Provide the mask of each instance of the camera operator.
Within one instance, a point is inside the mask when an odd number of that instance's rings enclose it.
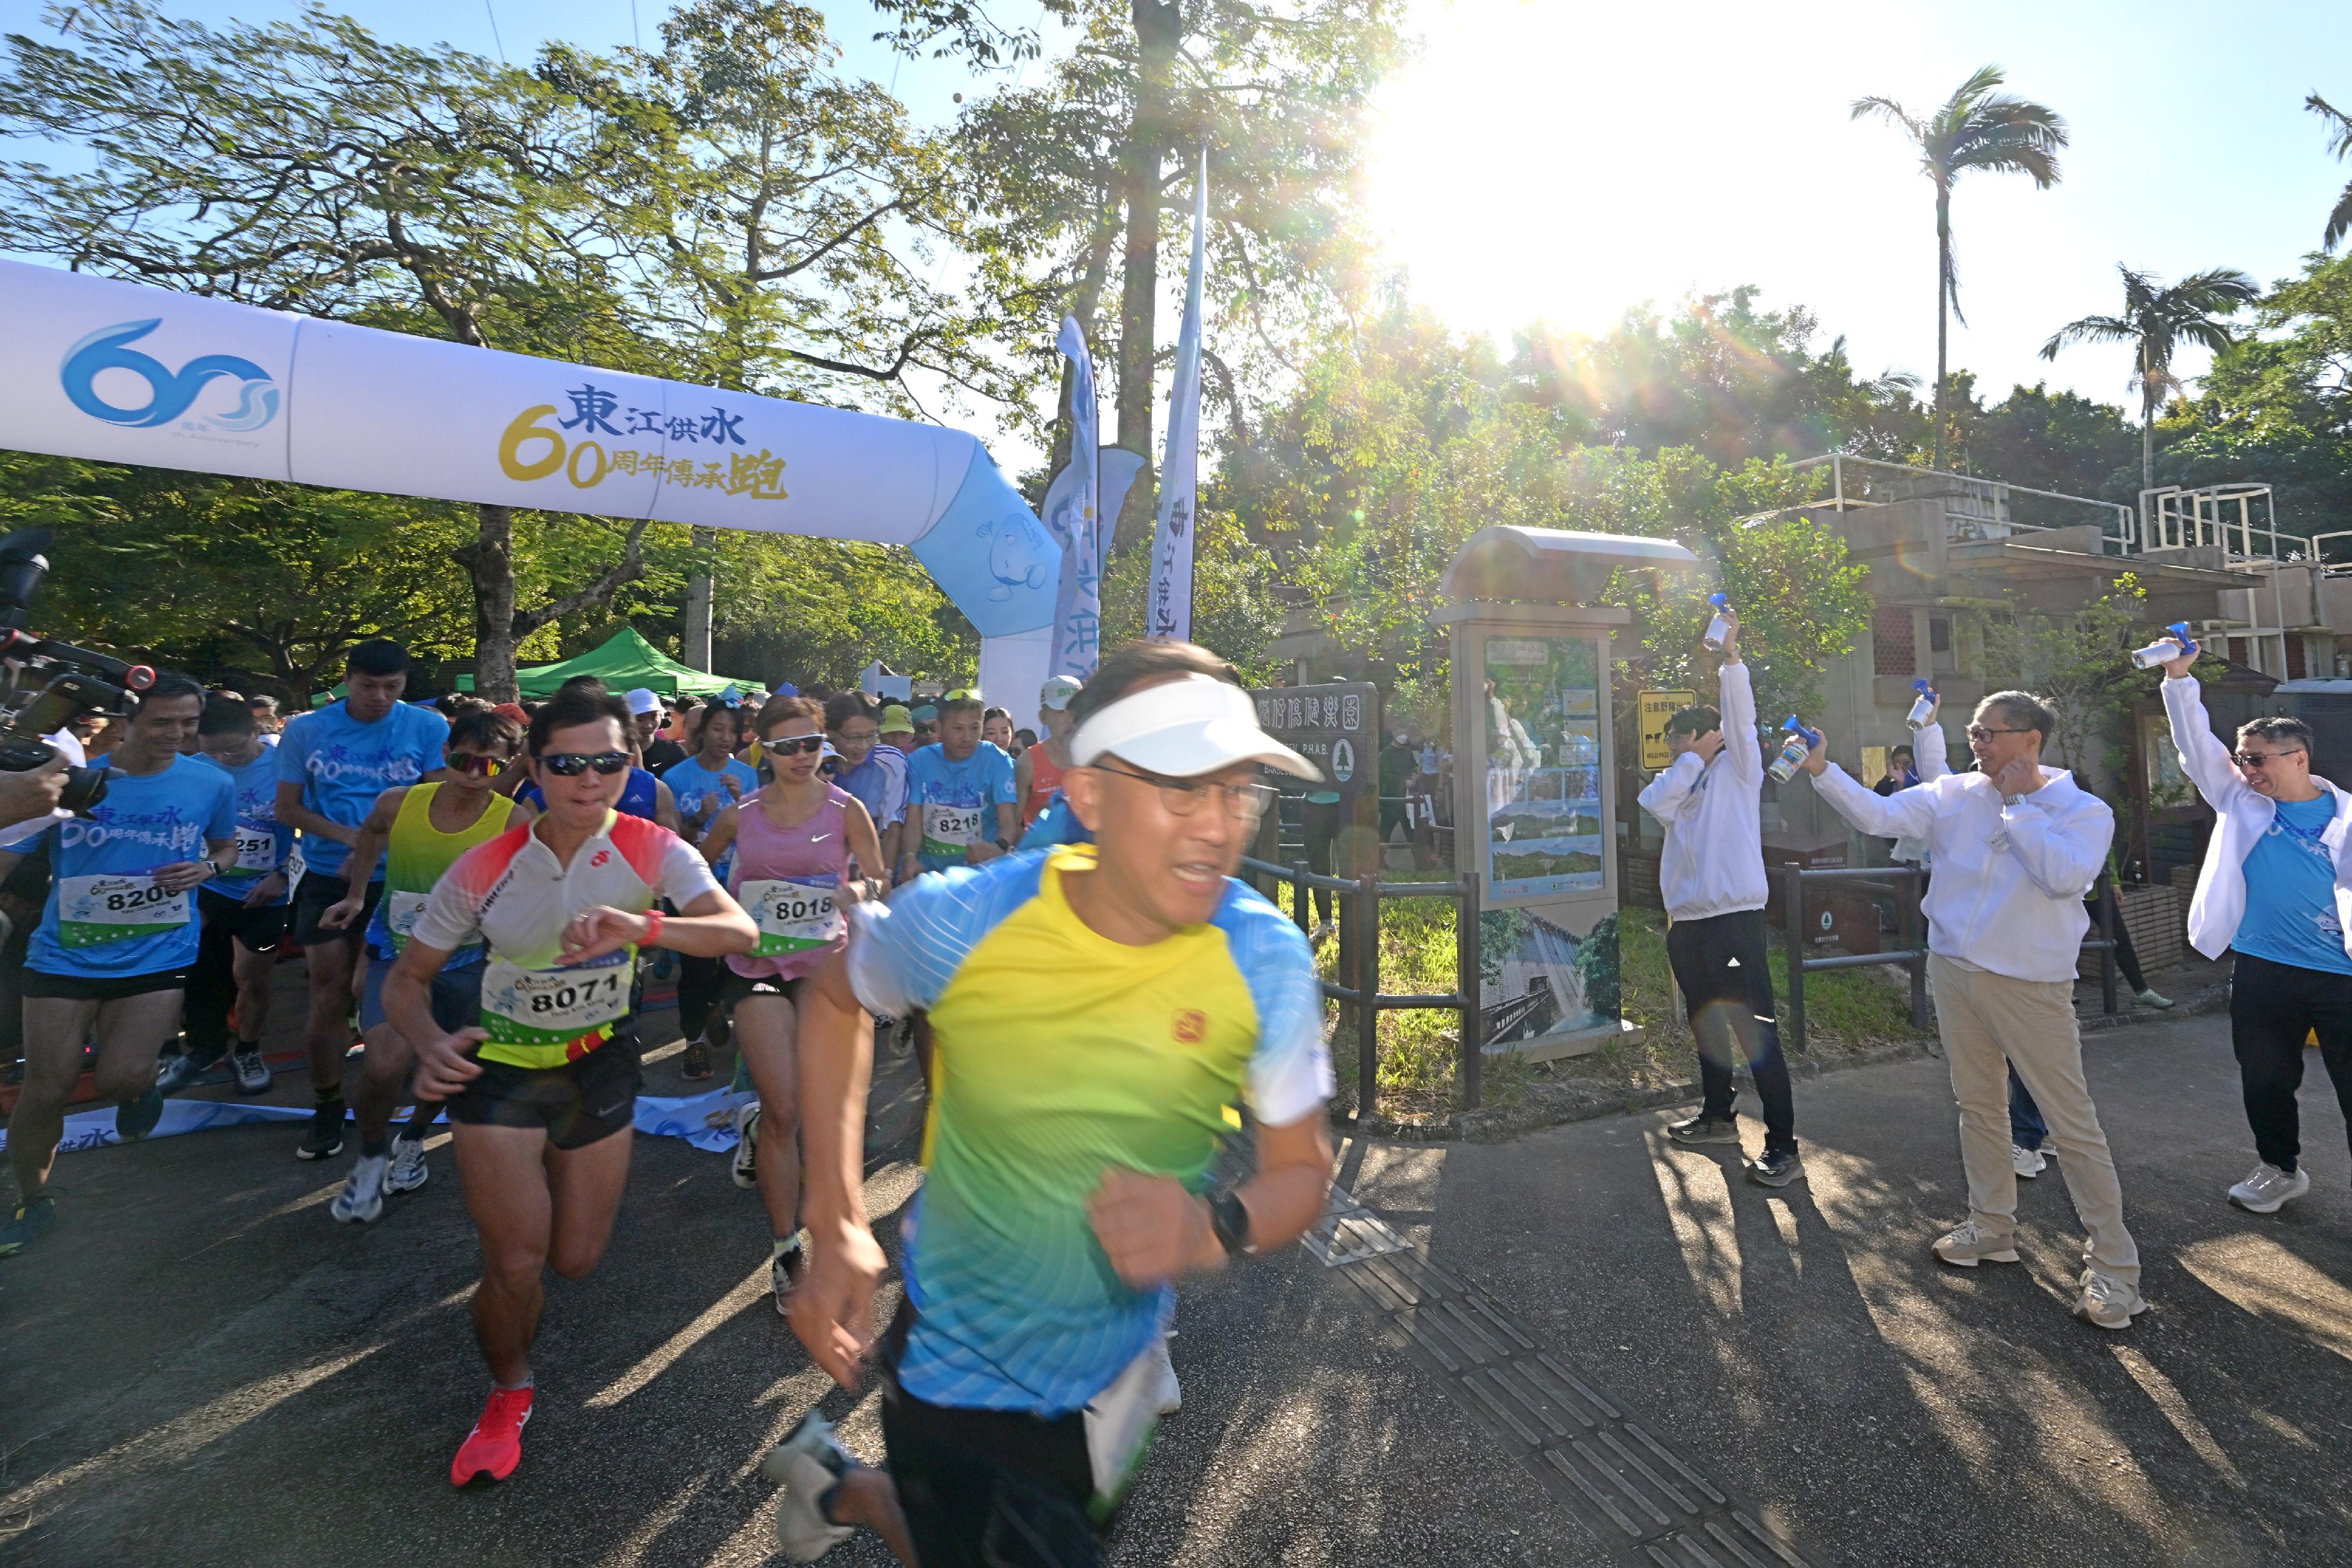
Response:
[[[61,753],[41,767],[26,772],[0,772],[0,829],[6,829],[35,819],[50,816],[58,808],[65,785],[69,758]]]
[[[117,771],[104,798],[80,817],[48,828],[54,877],[23,973],[26,1077],[9,1124],[8,1155],[18,1185],[19,1205],[0,1229],[0,1257],[10,1256],[46,1232],[55,1220],[55,1201],[47,1186],[68,1102],[82,1070],[82,1042],[95,1026],[94,1079],[100,1101],[117,1103],[116,1133],[126,1140],[144,1137],[159,1119],[163,1099],[156,1081],[158,1051],[178,1027],[185,979],[200,946],[191,894],[232,869],[236,856],[236,788],[226,772],[180,751],[195,733],[203,706],[202,687],[184,676],[165,675],[142,696],[123,743],[110,759]],[[0,852],[0,875],[15,866],[16,852]]]

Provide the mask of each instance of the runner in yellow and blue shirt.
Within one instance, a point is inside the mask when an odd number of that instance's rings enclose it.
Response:
[[[859,1136],[870,1047],[866,1015],[928,1008],[936,1040],[923,1188],[905,1226],[906,1302],[887,1340],[882,1416],[890,1475],[854,1465],[814,1411],[763,1467],[785,1486],[777,1528],[787,1554],[808,1561],[862,1522],[929,1568],[982,1564],[984,1541],[1008,1528],[1054,1545],[1057,1563],[1097,1563],[1096,1526],[1121,1497],[1172,1377],[1160,1351],[1178,1276],[1288,1244],[1322,1211],[1331,1155],[1324,1106],[1332,1087],[1316,972],[1303,936],[1276,907],[1232,877],[1274,791],[1259,780],[1262,764],[1313,779],[1313,765],[1265,737],[1228,665],[1190,644],[1153,642],[1114,653],[1076,702],[1066,794],[1098,840],[924,878],[883,906],[857,910],[847,954],[818,974],[801,1004],[801,1076],[812,1263],[791,1304],[793,1325],[814,1358],[846,1386],[856,1384],[882,1259],[861,1210]],[[1255,1114],[1256,1174],[1235,1191],[1210,1192],[1206,1176],[1234,1103],[1246,1099]]]

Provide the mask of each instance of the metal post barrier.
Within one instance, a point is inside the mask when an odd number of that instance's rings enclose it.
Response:
[[[2110,873],[2103,868],[2094,891],[2097,910],[2099,938],[2095,944],[2100,955],[2100,978],[2104,1013],[2113,1015],[2119,1011],[2115,922],[2119,913]]]
[[[1462,879],[1463,893],[1457,913],[1457,992],[1461,1000],[1459,1041],[1460,1061],[1457,1074],[1464,1109],[1477,1109],[1483,1101],[1483,1047],[1479,1002],[1482,991],[1481,912],[1476,873],[1466,873]]]
[[[1926,951],[1923,905],[1925,873],[1916,872],[1900,879],[1897,895],[1901,912],[1900,938],[1905,950]],[[1911,1020],[1915,1028],[1924,1030],[1927,1023],[1927,989],[1926,963],[1922,961],[1909,965]]]
[[[1373,1115],[1377,1110],[1378,1021],[1380,1011],[1380,885],[1377,876],[1367,876],[1356,882],[1358,959],[1357,989],[1361,999],[1357,1007],[1359,1092],[1360,1115]]]
[[[1457,882],[1383,883],[1377,875],[1356,880],[1329,877],[1312,873],[1304,862],[1283,866],[1244,856],[1243,871],[1287,878],[1293,889],[1294,915],[1302,929],[1307,927],[1307,903],[1310,891],[1319,890],[1338,895],[1341,917],[1340,975],[1354,985],[1318,980],[1321,995],[1345,1009],[1335,1037],[1343,1038],[1352,1023],[1357,1040],[1360,1115],[1374,1113],[1377,1106],[1378,1013],[1390,1010],[1440,1009],[1456,1011],[1461,1017],[1462,1061],[1459,1083],[1465,1109],[1476,1108],[1483,1094],[1478,974],[1480,969],[1479,899],[1475,875]],[[1452,992],[1384,995],[1380,992],[1379,911],[1381,899],[1443,896],[1457,903],[1457,984]]]
[[[1789,1049],[1792,1053],[1802,1054],[1808,1051],[1804,984],[1805,955],[1809,934],[1806,925],[1802,883],[1804,873],[1799,868],[1790,867],[1787,877],[1785,941],[1787,949],[1790,1020]]]

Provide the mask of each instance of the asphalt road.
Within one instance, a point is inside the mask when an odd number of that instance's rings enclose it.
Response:
[[[2241,1215],[2220,1194],[2251,1163],[2221,1018],[2118,1030],[2090,1045],[2091,1075],[2118,1152],[2153,1309],[2128,1335],[2102,1334],[2065,1312],[2079,1239],[2054,1170],[2024,1193],[2025,1266],[1962,1273],[1935,1264],[1926,1245],[1963,1211],[1953,1116],[1938,1061],[1866,1069],[1800,1085],[1810,1185],[1770,1195],[1739,1183],[1732,1162],[1664,1144],[1664,1113],[1585,1123],[1495,1145],[1348,1145],[1341,1179],[1441,1263],[1477,1283],[1776,1524],[1813,1564],[2351,1563],[2352,1193],[2341,1120],[2317,1075],[2305,1094],[2314,1196],[2273,1219]],[[63,1157],[61,1225],[37,1250],[0,1266],[0,1560],[56,1565],[471,1562],[737,1564],[767,1561],[770,1490],[755,1472],[764,1449],[820,1398],[858,1450],[877,1454],[872,1400],[830,1388],[769,1305],[758,1207],[716,1157],[669,1139],[639,1139],[617,1238],[587,1281],[551,1281],[523,1469],[496,1490],[452,1492],[445,1469],[486,1387],[465,1320],[475,1252],[445,1147],[433,1153],[434,1180],[364,1230],[326,1218],[350,1156],[321,1167],[292,1159],[293,1127],[231,1128]],[[1299,1252],[1188,1288],[1173,1354],[1186,1391],[1120,1521],[1111,1560],[1129,1564],[1614,1563],[1622,1561],[1450,1397],[1340,1277]],[[899,1094],[877,1136],[871,1195],[877,1217],[901,1207],[918,1179],[904,1159],[912,1095]],[[887,1562],[868,1541],[828,1561]]]

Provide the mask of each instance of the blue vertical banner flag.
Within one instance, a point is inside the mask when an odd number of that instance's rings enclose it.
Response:
[[[1098,413],[1095,375],[1088,347],[1078,322],[1066,314],[1060,328],[1056,348],[1072,364],[1069,481],[1058,504],[1049,506],[1046,524],[1062,550],[1049,671],[1084,680],[1094,675],[1100,654],[1100,551]]]
[[[1202,321],[1206,204],[1205,147],[1200,160],[1191,262],[1174,374],[1147,606],[1149,635],[1157,639],[1191,640],[1202,343]]]

